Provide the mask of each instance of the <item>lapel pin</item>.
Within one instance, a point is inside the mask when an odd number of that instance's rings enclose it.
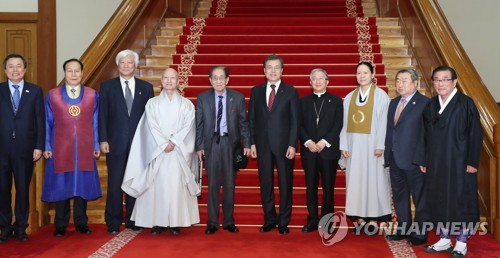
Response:
[[[416,101],[414,101],[413,104],[414,106],[416,103]]]
[[[141,95],[141,92],[139,92],[139,95]]]
[[[330,103],[331,101],[329,98],[328,102]]]
[[[26,93],[29,93],[29,90],[25,90]]]

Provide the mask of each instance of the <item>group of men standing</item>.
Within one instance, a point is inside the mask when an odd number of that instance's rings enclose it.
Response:
[[[197,223],[200,219],[193,214],[197,209],[182,205],[188,220],[167,216],[179,223],[173,223],[141,213],[135,206],[160,208],[161,202],[134,201],[144,193],[151,198],[166,196],[161,186],[128,171],[138,167],[157,177],[164,168],[182,171],[177,175],[168,175],[170,179],[190,181],[192,175],[184,173],[192,167],[191,154],[204,161],[208,179],[208,219],[205,234],[213,234],[219,229],[219,190],[223,187],[223,229],[234,233],[239,232],[234,220],[235,169],[233,165],[234,150],[242,144],[243,154],[257,159],[264,219],[260,232],[268,232],[277,227],[280,234],[288,234],[292,208],[293,171],[298,139],[301,143],[301,158],[306,178],[308,217],[302,232],[317,231],[320,217],[334,212],[333,196],[337,166],[340,157],[339,136],[344,125],[343,100],[327,92],[328,72],[320,68],[311,70],[310,79],[313,93],[299,99],[297,89],[281,80],[284,64],[283,59],[274,53],[264,58],[263,69],[267,81],[252,88],[247,119],[245,100],[241,93],[228,89],[229,71],[225,66],[214,66],[209,73],[209,80],[213,88],[200,94],[195,107],[177,92],[178,76],[176,71],[169,68],[162,75],[162,94],[150,101],[154,97],[152,84],[134,77],[139,58],[135,51],[123,50],[116,57],[119,77],[102,82],[99,95],[86,87],[70,87],[72,80],[80,86],[83,64],[77,60],[69,60],[64,65],[67,89],[49,91],[47,98],[49,112],[44,112],[42,90],[24,80],[27,64],[21,55],[8,55],[3,64],[9,82],[0,84],[2,126],[0,132],[0,243],[14,236],[21,241],[27,241],[28,195],[34,161],[40,159],[43,150],[46,158],[56,160],[47,163],[55,170],[54,179],[59,173],[76,172],[82,167],[92,167],[96,162],[85,163],[86,157],[77,152],[89,149],[96,159],[101,152],[106,154],[108,181],[105,218],[109,234],[118,234],[122,223],[133,230],[139,230],[143,227],[154,227],[152,234],[160,234],[169,226],[173,234],[179,234],[179,227]],[[477,201],[477,170],[482,136],[478,113],[472,100],[456,90],[457,76],[453,68],[442,66],[434,70],[432,78],[437,95],[430,101],[418,92],[418,74],[412,69],[400,70],[396,76],[396,89],[400,96],[392,100],[388,108],[384,160],[384,165],[389,167],[395,209],[400,227],[395,235],[388,236],[389,241],[407,239],[413,246],[427,243],[427,233],[407,234],[412,223],[410,194],[416,206],[415,222],[476,222],[479,217]],[[93,133],[96,140],[88,144],[74,143],[65,147],[72,152],[56,154],[73,158],[73,163],[61,164],[52,148],[73,141],[66,139],[54,141],[54,126],[45,121],[49,119],[74,126],[78,136]],[[451,251],[450,231],[443,228],[440,242],[425,248],[428,252]],[[69,203],[62,203],[59,209],[63,223],[56,227],[55,235],[64,235],[69,217]],[[468,230],[462,229],[454,250],[455,255],[465,255]],[[10,207],[12,175],[16,186],[15,224],[11,224],[12,212]],[[79,205],[85,217],[76,230],[86,234],[91,232],[86,223],[86,200]],[[277,170],[280,200],[278,214],[275,207],[274,178],[275,166]],[[321,175],[323,201],[318,215],[318,182]],[[87,126],[77,123],[77,116],[96,122]],[[193,189],[183,189],[186,200],[193,200]],[[126,193],[124,219],[122,187]],[[65,100],[61,102],[50,102],[51,98]],[[66,197],[82,198],[77,193]],[[144,150],[145,155],[132,162]],[[70,114],[61,115],[66,108]],[[189,188],[189,183],[178,186]],[[168,203],[179,202],[169,199]]]

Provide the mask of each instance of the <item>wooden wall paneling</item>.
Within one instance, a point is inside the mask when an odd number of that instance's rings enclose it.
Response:
[[[38,0],[38,17],[39,17],[37,25],[38,29],[38,35],[37,46],[39,50],[38,59],[38,70],[40,75],[38,78],[38,84],[44,91],[46,93],[57,85],[57,68],[56,31],[56,0]]]

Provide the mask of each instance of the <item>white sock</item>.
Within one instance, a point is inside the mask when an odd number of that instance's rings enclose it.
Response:
[[[432,245],[435,246],[443,246],[450,245],[451,243],[451,239],[445,238],[441,238],[439,241]]]
[[[454,246],[454,251],[458,251],[465,255],[467,251],[467,244],[463,242],[459,241],[457,241],[455,247]]]

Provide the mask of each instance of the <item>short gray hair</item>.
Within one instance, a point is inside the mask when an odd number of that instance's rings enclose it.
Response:
[[[327,71],[321,68],[316,68],[312,70],[310,74],[310,79],[312,82],[312,78],[314,73],[320,71],[318,72],[322,72],[325,76],[325,80],[329,80],[328,75],[328,73],[326,72]]]
[[[133,56],[134,58],[135,66],[137,67],[139,64],[139,57],[137,53],[129,49],[125,49],[127,50],[123,50],[118,53],[115,60],[118,67],[120,59],[127,56]]]
[[[398,75],[402,73],[406,73],[410,74],[412,82],[413,81],[417,81],[419,78],[419,76],[416,70],[409,68],[408,69],[404,69],[400,70],[396,73],[395,79],[397,79]]]

